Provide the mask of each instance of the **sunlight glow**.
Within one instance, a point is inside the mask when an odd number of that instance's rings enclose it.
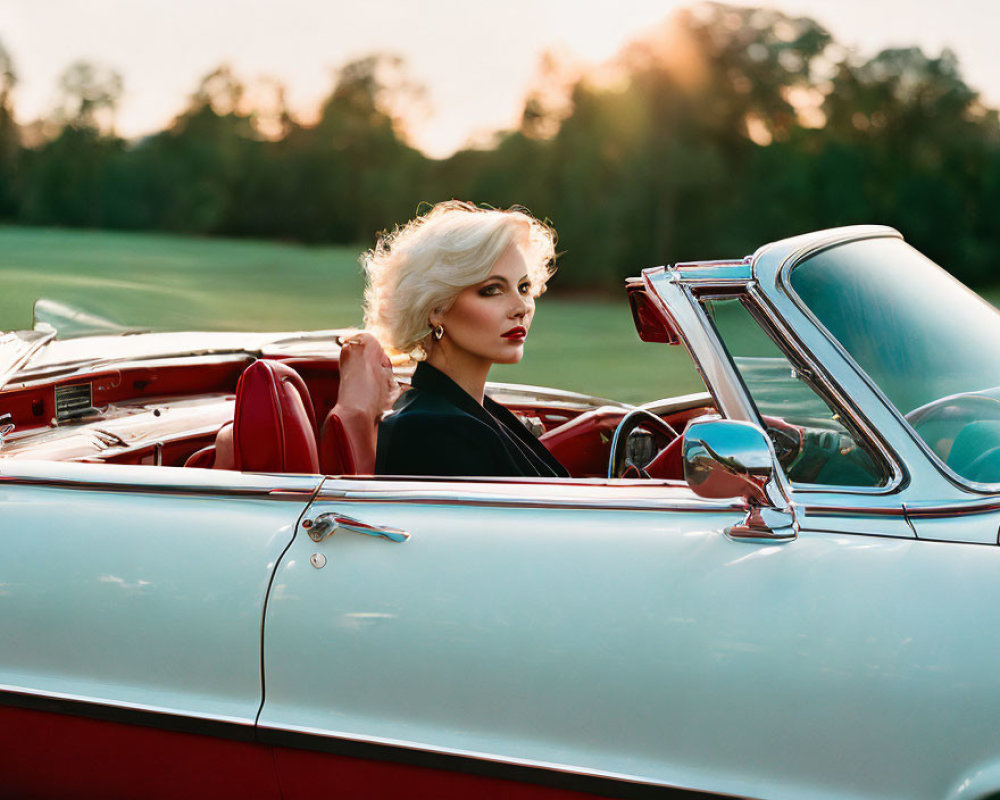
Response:
[[[2,38],[14,60],[20,80],[14,95],[17,119],[25,124],[51,113],[58,100],[57,77],[73,60],[90,59],[109,65],[124,76],[124,94],[114,120],[117,131],[130,138],[162,129],[181,111],[202,77],[225,62],[248,84],[270,78],[286,87],[288,107],[301,119],[310,120],[331,87],[335,69],[351,59],[376,52],[397,54],[405,59],[407,75],[427,88],[426,112],[407,120],[413,143],[436,156],[448,155],[472,137],[487,142],[495,131],[518,125],[526,96],[533,88],[542,52],[555,49],[596,67],[613,59],[627,43],[656,29],[672,12],[697,5],[695,0],[616,0],[615,4],[587,5],[574,0],[510,0],[502,4],[471,4],[457,0],[431,0],[415,5],[386,0],[350,5],[291,0],[278,4],[257,0],[151,0],[142,4],[120,0],[45,0],[5,0]],[[1000,100],[1000,75],[995,66],[992,27],[982,24],[994,11],[989,0],[963,0],[923,7],[918,15],[905,0],[781,0],[775,3],[734,0],[737,5],[775,6],[790,14],[811,16],[829,28],[839,42],[871,54],[884,47],[916,45],[935,55],[946,45],[958,52],[963,74],[992,107]],[[795,104],[805,121],[810,104]],[[683,66],[683,43],[672,55]],[[277,130],[272,120],[261,123],[274,136]],[[677,73],[695,80],[697,71]]]

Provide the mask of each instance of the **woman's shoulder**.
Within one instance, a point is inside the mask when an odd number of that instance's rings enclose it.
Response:
[[[376,472],[383,474],[418,474],[463,475],[491,474],[499,468],[496,462],[503,457],[503,449],[497,434],[489,425],[443,398],[419,389],[409,389],[398,402],[395,410],[380,422],[377,443]]]
[[[415,424],[425,425],[439,419],[442,423],[462,425],[472,423],[486,427],[485,423],[436,392],[430,392],[414,387],[407,390],[397,401],[391,413],[384,418],[380,426],[386,425],[390,428],[405,428]]]
[[[437,394],[412,387],[397,402],[392,413],[385,417],[379,425],[378,438],[379,448],[383,450],[416,449],[434,450],[441,448],[447,451],[459,444],[475,443],[482,446],[485,441],[496,439],[497,434],[486,422]]]

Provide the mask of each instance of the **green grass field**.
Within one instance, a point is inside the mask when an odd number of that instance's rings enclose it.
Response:
[[[31,304],[40,297],[62,302],[132,327],[174,330],[308,330],[360,325],[363,281],[357,259],[361,248],[315,247],[259,241],[212,239],[150,234],[12,227],[0,227],[0,330],[31,328]],[[631,402],[703,390],[703,386],[683,348],[641,343],[636,336],[624,292],[618,300],[573,300],[542,296],[522,364],[495,367],[491,379],[556,387]]]

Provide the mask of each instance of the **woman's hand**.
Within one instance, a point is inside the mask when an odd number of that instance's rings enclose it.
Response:
[[[364,331],[350,337],[343,343],[340,355],[340,385],[335,409],[341,416],[362,417],[371,421],[373,426],[377,424],[383,413],[390,409],[400,393],[400,389],[394,377],[390,360],[374,336]]]

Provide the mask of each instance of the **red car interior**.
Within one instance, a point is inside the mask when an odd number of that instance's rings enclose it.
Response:
[[[319,471],[318,432],[311,398],[304,382],[295,370],[277,361],[257,360],[245,370],[237,386],[233,434],[233,468],[243,471],[315,473]]]
[[[341,380],[338,360],[320,357],[252,360],[246,356],[229,356],[152,366],[128,366],[8,387],[0,396],[3,413],[11,413],[18,434],[5,442],[4,456],[109,463],[165,465],[267,472],[294,472],[334,474],[370,474],[374,471],[375,431],[370,421],[336,406]],[[620,407],[607,406],[583,411],[560,402],[516,401],[507,406],[541,432],[540,439],[576,478],[605,477],[613,432],[624,412]],[[656,456],[646,469],[653,478],[682,480],[679,437]],[[56,390],[89,388],[92,405],[69,419],[58,419]],[[691,418],[714,411],[702,406],[663,416],[665,421],[681,432]]]
[[[373,474],[375,463],[375,430],[370,420],[360,419],[356,416],[341,414],[331,409],[321,430],[319,446],[320,470],[325,474],[338,475]]]
[[[581,414],[573,419],[545,432],[539,439],[573,477],[606,477],[611,438],[623,415],[622,409],[615,407],[601,407]],[[594,453],[604,453],[603,459],[595,459]]]

